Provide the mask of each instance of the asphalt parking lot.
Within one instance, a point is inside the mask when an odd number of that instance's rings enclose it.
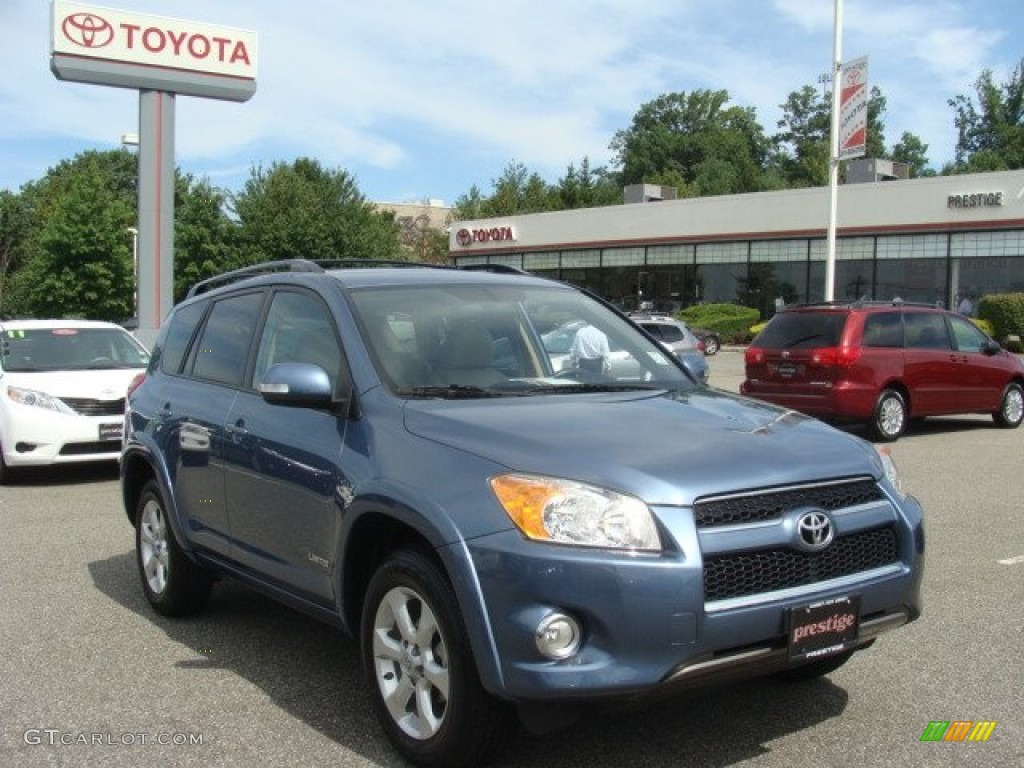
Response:
[[[2,601],[0,680],[0,764],[7,766],[309,766],[403,766],[372,718],[354,644],[336,631],[228,582],[218,583],[206,614],[176,622],[150,612],[137,581],[131,529],[120,506],[116,466],[34,473],[0,489],[0,594]],[[987,415],[927,420],[894,445],[905,488],[920,499],[928,516],[924,618],[886,637],[828,678],[800,685],[764,680],[691,692],[654,705],[598,712],[571,729],[543,737],[518,737],[496,766],[673,766],[1024,765],[1024,720],[1020,704],[1024,678],[1024,430],[996,430]],[[996,724],[986,742],[921,742],[931,721],[988,721]],[[742,352],[727,348],[711,359],[711,385],[736,391],[742,374]]]

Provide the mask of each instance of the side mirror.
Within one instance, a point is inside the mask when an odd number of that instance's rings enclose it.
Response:
[[[266,402],[276,405],[318,408],[326,408],[332,406],[334,402],[332,386],[327,372],[318,365],[307,363],[278,363],[268,369],[258,387],[260,394]]]
[[[992,339],[986,339],[986,340],[982,347],[981,351],[985,354],[990,356],[999,353],[1002,349],[1001,345],[996,341]]]

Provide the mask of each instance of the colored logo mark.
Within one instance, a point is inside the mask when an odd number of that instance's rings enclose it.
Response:
[[[925,729],[920,739],[923,742],[935,742],[939,741],[954,742],[971,741],[978,742],[987,741],[991,735],[997,723],[996,721],[931,721]]]

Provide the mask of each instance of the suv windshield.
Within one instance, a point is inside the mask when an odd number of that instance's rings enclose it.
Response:
[[[400,395],[527,394],[552,391],[577,392],[581,389],[682,388],[695,384],[661,347],[650,342],[620,315],[580,293],[560,287],[458,284],[452,285],[361,288],[351,292],[353,305],[381,377]]]
[[[126,368],[141,368],[147,365],[149,357],[145,349],[125,331],[113,328],[56,327],[8,330],[0,343],[1,369],[10,372],[35,372]]]
[[[752,343],[763,349],[812,349],[837,346],[842,332],[847,315],[841,312],[779,312]]]

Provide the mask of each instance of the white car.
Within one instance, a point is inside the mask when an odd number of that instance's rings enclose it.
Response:
[[[49,465],[118,459],[120,452],[124,421],[124,402],[131,379],[145,370],[150,356],[143,345],[122,327],[108,322],[73,320],[0,320],[0,483],[17,467]]]

